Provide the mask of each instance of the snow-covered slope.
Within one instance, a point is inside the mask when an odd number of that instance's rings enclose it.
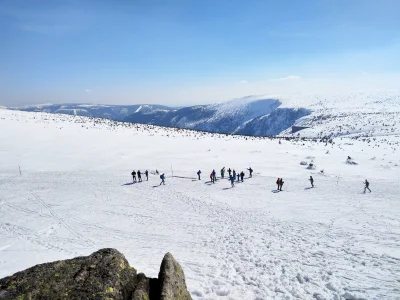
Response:
[[[182,265],[187,279],[188,288],[194,299],[398,299],[400,266],[399,137],[394,135],[378,137],[370,142],[336,138],[330,143],[301,140],[272,139],[223,135],[73,116],[0,110],[0,278],[35,264],[87,254],[104,247],[114,247],[124,253],[131,264],[150,276],[156,276],[162,256],[169,250]],[[256,174],[231,188],[228,180],[219,180],[213,186],[207,177],[213,168],[218,172],[223,166],[240,171],[252,166]],[[130,173],[133,168],[150,171],[150,180],[132,185]],[[167,173],[166,186],[161,186],[155,170]],[[276,192],[276,177],[284,177],[283,192]],[[372,193],[363,194],[363,181],[370,180]],[[312,174],[316,187],[310,190],[308,179]],[[199,168],[204,173],[201,181],[194,179]],[[303,162],[312,162],[317,169],[307,169]],[[345,163],[348,155],[356,164]]]
[[[391,91],[367,92],[357,92],[327,96],[317,95],[301,97],[295,103],[292,99],[282,102],[290,107],[294,107],[296,105],[300,107],[307,107],[313,112],[309,115],[298,119],[294,125],[309,127],[309,129],[304,130],[297,134],[308,137],[331,137],[346,136],[356,138],[361,138],[375,136],[397,135],[400,134],[400,90],[389,90]],[[291,130],[289,128],[280,134],[284,135],[290,134]]]
[[[147,112],[140,111],[131,115],[124,120],[135,123],[150,124],[172,127],[185,128],[213,132],[234,134],[239,132],[251,121],[262,116],[266,117],[282,104],[278,99],[265,97],[255,97],[251,96],[226,102],[215,104],[187,107],[175,110],[160,112],[161,111]]]

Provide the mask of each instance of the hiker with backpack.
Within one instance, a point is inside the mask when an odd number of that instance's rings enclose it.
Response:
[[[253,169],[251,167],[247,169],[249,172],[249,177],[252,178]]]
[[[231,174],[232,172],[230,168],[228,170],[229,179],[231,176]]]
[[[371,190],[369,188],[369,183],[367,179],[366,179],[364,183],[365,185],[364,189],[364,193],[366,193],[367,188],[371,194]]]
[[[244,180],[245,173],[243,171],[240,173],[241,181],[242,183]]]
[[[277,190],[281,189],[280,188],[280,180],[282,179],[278,178],[276,182],[277,186]]]
[[[224,180],[225,168],[225,167],[223,167],[220,172],[222,180],[223,178]]]
[[[309,180],[313,189],[314,185],[314,183],[313,185],[314,181],[314,180],[312,176],[311,175]]]
[[[141,171],[139,170],[137,171],[138,181],[141,182],[142,182],[141,173]]]
[[[236,178],[236,172],[234,169],[232,175],[234,181]]]
[[[165,175],[163,172],[160,176],[161,181],[162,180],[160,184],[161,186],[161,184],[165,185]]]
[[[148,170],[145,171],[146,181],[148,181]]]
[[[283,178],[280,178],[280,183],[279,181],[280,189],[278,190],[282,191],[282,187],[284,183]]]
[[[234,177],[232,176],[230,176],[229,179],[231,183],[231,187],[234,187]]]
[[[198,170],[197,174],[198,176],[198,180],[201,180],[201,170]]]
[[[215,183],[214,180],[214,178],[213,173],[210,173],[210,181],[211,183]]]
[[[131,174],[133,178],[133,182],[136,182],[136,171],[133,170]]]
[[[213,169],[212,173],[213,179],[214,184],[216,180],[216,173],[215,169]]]

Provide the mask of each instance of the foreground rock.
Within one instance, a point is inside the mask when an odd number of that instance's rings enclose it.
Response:
[[[102,249],[88,256],[38,265],[0,280],[0,299],[93,299],[150,300],[188,300],[192,298],[187,290],[183,270],[170,253],[166,254],[162,262],[158,278],[148,278],[142,273],[138,274],[135,269],[131,267],[123,255],[115,249]]]

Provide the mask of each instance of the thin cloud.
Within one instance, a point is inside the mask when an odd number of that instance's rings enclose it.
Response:
[[[249,82],[246,80],[241,80],[240,83],[245,84]]]
[[[301,79],[301,77],[296,75],[288,75],[290,76],[278,78],[272,79],[269,81],[282,81],[297,80]]]

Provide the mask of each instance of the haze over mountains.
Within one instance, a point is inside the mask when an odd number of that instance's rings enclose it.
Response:
[[[300,134],[315,137],[325,137],[333,134],[338,135],[367,134],[374,135],[391,130],[397,132],[400,109],[400,90],[387,90],[376,92],[365,92],[365,91],[331,95],[296,95],[289,97],[250,96],[220,103],[177,108],[158,105],[129,105],[55,104],[36,105],[10,108],[16,110],[55,113],[103,118],[134,123],[149,124],[170,127],[184,128],[219,133],[264,136],[284,134],[290,134],[292,125],[310,127]]]

